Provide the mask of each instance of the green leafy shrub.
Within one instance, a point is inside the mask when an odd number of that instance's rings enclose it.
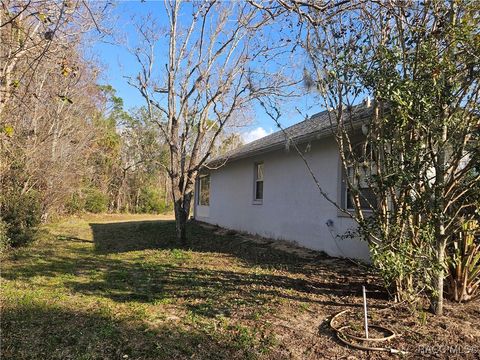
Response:
[[[138,207],[137,212],[144,213],[163,213],[169,210],[169,209],[166,205],[161,192],[153,187],[145,187],[147,188],[142,188],[140,194],[139,199],[139,203]]]
[[[0,253],[9,248],[10,246],[10,240],[8,236],[8,224],[4,221],[1,218],[0,221]]]
[[[3,199],[1,218],[2,223],[0,232],[2,237],[2,244],[8,241],[8,246],[17,247],[33,241],[37,232],[37,228],[41,221],[41,214],[42,214],[39,196],[34,191],[26,194],[11,194]]]
[[[95,213],[99,213],[106,212],[108,208],[108,196],[102,192],[98,189],[94,188],[91,188],[86,191],[84,210],[88,212]]]
[[[80,212],[84,210],[85,208],[85,199],[80,193],[76,192],[67,200],[67,201],[65,205],[65,209],[68,214],[75,214]]]

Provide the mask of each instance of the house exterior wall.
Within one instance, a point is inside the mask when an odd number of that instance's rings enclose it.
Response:
[[[324,251],[331,256],[346,257],[369,260],[369,253],[367,244],[361,240],[338,238],[355,227],[353,220],[341,213],[320,194],[316,185],[299,155],[293,149],[290,151],[280,150],[253,157],[231,161],[224,166],[210,173],[210,197],[209,206],[199,206],[195,198],[195,219],[227,228],[275,239],[294,241],[301,245],[312,249]],[[304,150],[309,147],[305,155],[320,184],[332,199],[339,202],[341,198],[341,176],[339,156],[334,139],[325,138],[299,147]],[[264,162],[264,191],[262,204],[254,203],[254,163]],[[326,226],[330,219],[333,225]]]

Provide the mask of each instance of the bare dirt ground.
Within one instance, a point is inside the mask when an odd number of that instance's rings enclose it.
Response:
[[[271,322],[277,326],[284,328],[282,338],[289,343],[294,342],[295,346],[287,346],[287,352],[295,358],[344,359],[381,359],[395,357],[411,358],[470,359],[480,359],[480,301],[463,304],[447,302],[445,316],[435,317],[426,308],[426,304],[414,307],[389,301],[387,292],[382,288],[380,280],[371,273],[371,269],[344,259],[332,258],[318,252],[307,249],[285,241],[275,241],[245,234],[235,234],[241,238],[255,244],[291,254],[308,262],[312,261],[316,264],[311,267],[307,278],[315,278],[318,286],[311,286],[311,302],[302,314],[292,313],[291,309],[282,313],[276,313]],[[385,327],[394,331],[397,337],[387,342],[362,344],[371,347],[384,347],[406,352],[396,356],[390,352],[365,351],[357,350],[352,352],[350,348],[342,346],[330,325],[332,316],[342,310],[350,311],[339,318],[342,324],[351,325],[351,332],[358,336],[364,336],[363,299],[361,292],[362,281],[368,288],[369,324]],[[339,284],[333,287],[332,292],[321,297],[315,296],[315,290],[320,289],[328,278]],[[231,235],[236,232],[204,224],[199,225],[221,235]],[[309,267],[303,266],[304,271]],[[305,292],[309,292],[306,285]],[[378,338],[384,334],[377,334]]]

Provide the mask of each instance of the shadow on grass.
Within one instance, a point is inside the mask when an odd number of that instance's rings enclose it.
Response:
[[[293,253],[273,248],[268,244],[257,243],[235,235],[219,235],[210,229],[201,226],[195,222],[190,222],[187,227],[187,236],[189,245],[183,248],[178,242],[175,235],[175,221],[161,221],[141,221],[106,223],[90,223],[96,251],[101,254],[121,253],[131,251],[136,251],[150,249],[187,249],[197,252],[208,252],[229,254],[244,261],[249,266],[260,266],[293,271],[298,271],[305,274],[309,270],[308,264],[320,264],[322,260],[333,259],[322,252],[317,252],[317,257],[306,259]],[[312,274],[318,269],[310,268]],[[353,269],[353,273],[359,269]],[[339,259],[339,263],[344,262]],[[347,269],[352,267],[348,265]]]
[[[57,245],[65,247],[63,252],[59,251],[37,261],[30,261],[3,271],[2,276],[8,279],[26,278],[38,276],[47,277],[62,277],[62,284],[74,292],[86,295],[109,298],[117,302],[172,303],[183,306],[195,314],[208,317],[223,315],[227,316],[234,311],[247,308],[251,314],[284,300],[319,304],[332,307],[359,306],[351,299],[345,301],[344,297],[360,298],[362,285],[365,281],[365,272],[342,260],[329,258],[321,254],[316,258],[308,259],[233,235],[219,235],[194,223],[188,225],[188,234],[191,244],[189,251],[179,248],[175,236],[175,226],[173,221],[134,221],[130,222],[90,224],[93,234],[93,247],[85,240],[62,235],[57,237]],[[369,298],[386,299],[386,293],[381,287],[371,284]],[[219,259],[215,253],[227,254],[227,258]],[[244,267],[234,263],[239,258]],[[148,252],[140,250],[165,250]]]
[[[89,223],[93,236],[93,240],[95,244],[95,251],[101,254],[118,253],[151,249],[168,249],[179,248],[175,238],[175,222],[168,220],[148,220],[144,221],[134,221],[103,223]]]
[[[271,274],[257,274],[228,271],[223,269],[209,270],[185,266],[175,267],[159,267],[151,269],[151,278],[143,284],[156,284],[158,290],[162,289],[179,297],[186,297],[206,300],[198,306],[200,312],[213,313],[227,309],[215,311],[211,308],[221,307],[221,301],[216,301],[227,295],[232,297],[239,296],[244,300],[246,305],[258,303],[258,299],[264,297],[278,297],[300,301],[311,302],[310,297],[301,294],[325,295],[329,297],[360,296],[365,279],[365,271],[343,260],[331,258],[320,252],[313,258],[306,259],[293,253],[272,248],[269,244],[257,243],[236,235],[220,235],[193,222],[188,227],[189,250],[199,253],[223,253],[242,260],[248,267],[255,266],[270,269],[277,269],[289,272],[288,275],[297,274],[316,277],[321,273],[322,281],[318,282],[292,276]],[[91,223],[91,227],[96,251],[102,254],[119,253],[149,249],[178,251],[182,249],[175,236],[175,221],[136,221],[116,223]],[[386,299],[387,293],[379,286],[370,285],[370,298]],[[138,268],[124,271],[138,279],[143,279]],[[328,302],[331,306],[336,303]],[[233,305],[228,302],[227,307]],[[96,287],[93,283],[91,289]]]
[[[65,310],[61,308],[36,306],[3,309],[1,325],[2,335],[2,359],[158,359],[240,359],[253,357],[248,348],[243,347],[233,339],[210,335],[195,329],[182,329],[174,324],[165,322],[153,329],[148,328],[140,323],[121,321],[100,313]]]
[[[91,281],[87,283],[73,281],[66,284],[76,292],[89,295],[107,297],[118,302],[129,302],[133,301],[149,303],[160,302],[167,302],[185,306],[193,312],[199,315],[210,317],[221,315],[229,316],[232,311],[246,307],[251,311],[271,303],[274,307],[275,302],[281,300],[288,300],[332,306],[361,306],[357,304],[347,304],[326,299],[336,299],[347,296],[357,296],[356,288],[361,287],[362,282],[352,282],[341,284],[330,282],[318,282],[292,278],[281,275],[264,274],[258,275],[249,273],[220,270],[211,270],[178,266],[171,266],[161,265],[142,270],[139,264],[125,265],[110,267],[103,277],[97,281]],[[322,296],[321,300],[311,296]]]

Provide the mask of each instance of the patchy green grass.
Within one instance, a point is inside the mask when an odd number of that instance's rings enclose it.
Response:
[[[33,245],[8,254],[2,261],[1,306],[1,351],[2,359],[186,359],[327,358],[349,355],[352,351],[339,344],[325,322],[334,313],[349,307],[358,308],[361,302],[360,291],[362,283],[369,283],[372,310],[386,304],[385,294],[373,276],[345,261],[328,258],[319,253],[307,258],[271,247],[268,241],[259,242],[239,235],[224,235],[196,224],[189,224],[190,246],[186,249],[176,244],[173,221],[165,218],[106,215],[67,219],[44,228],[40,239]],[[396,320],[402,326],[413,317],[405,315],[403,320],[396,309]]]

